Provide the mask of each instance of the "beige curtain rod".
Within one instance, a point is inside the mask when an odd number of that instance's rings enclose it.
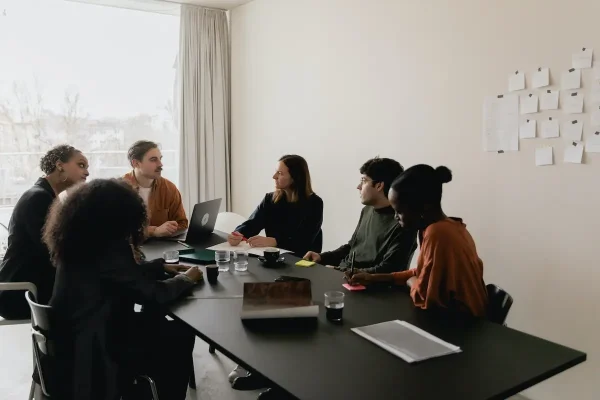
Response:
[[[171,0],[156,0],[154,1],[166,3],[175,4],[182,6],[183,5],[206,9],[216,11],[221,11],[226,12],[229,10],[225,9],[213,8],[195,4],[184,3]]]

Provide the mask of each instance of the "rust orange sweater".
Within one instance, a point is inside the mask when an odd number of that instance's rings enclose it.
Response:
[[[483,263],[477,254],[475,244],[465,225],[460,219],[448,218],[430,225],[422,232],[421,245],[417,268],[401,272],[393,273],[395,284],[404,284],[413,276],[417,278],[411,289],[411,296],[415,305],[424,309],[435,307],[448,308],[468,312],[475,316],[484,316],[486,312],[487,300],[487,293],[483,279]]]

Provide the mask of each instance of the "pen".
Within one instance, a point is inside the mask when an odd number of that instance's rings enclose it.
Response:
[[[242,236],[242,241],[246,241],[247,243],[248,239],[244,236],[242,235],[237,232],[232,232],[232,235],[237,236]]]
[[[176,242],[183,246],[187,248],[191,248],[193,247],[181,241],[178,241]]]
[[[351,253],[350,266],[350,271],[352,277],[354,274],[354,268],[355,252],[353,252]]]

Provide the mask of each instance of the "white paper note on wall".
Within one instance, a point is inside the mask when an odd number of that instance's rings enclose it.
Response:
[[[600,153],[600,129],[599,131],[595,131],[592,136],[588,139],[585,146],[585,150],[586,152],[595,153]]]
[[[536,163],[536,167],[537,166],[553,165],[553,147],[549,146],[545,146],[545,147],[536,148],[535,159]]]
[[[514,95],[487,96],[484,101],[483,130],[482,134],[483,140],[484,151],[518,151],[519,127],[519,117],[518,96]]]
[[[555,138],[559,137],[560,130],[558,120],[549,117],[548,119],[542,121],[541,126],[541,138]]]
[[[533,74],[532,81],[532,87],[535,88],[539,88],[544,87],[549,85],[549,68],[543,68],[539,67]]]
[[[592,82],[591,95],[591,101],[594,103],[600,103],[600,81],[594,81]]]
[[[565,90],[572,89],[579,89],[581,84],[581,70],[573,68],[562,73],[561,88]]]
[[[593,69],[593,79],[596,80],[600,80],[600,64],[599,66],[595,66]]]
[[[510,74],[508,78],[509,84],[509,91],[515,91],[525,89],[525,76],[524,72],[516,71],[514,73]]]
[[[565,113],[574,114],[581,113],[583,112],[584,96],[583,92],[574,92],[570,93],[564,93],[563,98],[562,96],[563,101],[562,108]]]
[[[572,66],[577,69],[590,68],[592,67],[593,52],[593,48],[587,48],[583,47],[579,52],[573,53],[572,58]]]
[[[595,105],[591,114],[591,124],[596,130],[596,128],[600,128],[600,107],[599,105]]]
[[[583,122],[580,120],[573,120],[567,121],[563,124],[562,130],[562,136],[570,141],[581,141],[583,130]]]
[[[538,96],[532,93],[526,95],[520,96],[520,113],[523,114],[538,113]]]
[[[543,92],[540,96],[540,110],[553,110],[558,109],[559,101],[559,90],[552,90],[548,89],[543,91]]]
[[[532,119],[528,119],[520,123],[521,124],[519,130],[519,137],[522,139],[535,138],[536,136],[536,120]]]
[[[568,144],[565,149],[564,156],[564,163],[575,163],[580,164],[582,163],[582,159],[584,147],[584,143],[579,141],[573,141]]]

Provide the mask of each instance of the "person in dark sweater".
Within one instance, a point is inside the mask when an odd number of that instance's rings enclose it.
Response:
[[[416,231],[404,229],[398,225],[394,217],[394,211],[388,200],[388,193],[391,185],[395,178],[403,172],[402,166],[395,160],[377,157],[366,162],[360,169],[361,181],[357,188],[360,193],[361,201],[365,206],[362,210],[357,227],[349,242],[338,249],[320,254],[312,251],[305,254],[304,259],[335,267],[336,269],[344,271],[350,268],[350,261],[354,254],[354,266],[357,271],[376,273],[403,271],[409,268],[412,256],[416,248]]]
[[[12,213],[9,225],[8,247],[4,258],[0,266],[0,282],[32,282],[37,288],[37,302],[46,304],[50,298],[54,282],[55,270],[52,265],[47,247],[42,241],[42,230],[49,208],[58,194],[77,183],[84,182],[88,176],[88,162],[86,158],[80,151],[69,145],[60,145],[53,148],[44,155],[40,162],[40,167],[45,176],[40,179],[20,197]],[[27,319],[30,315],[30,311],[24,295],[23,291],[0,291],[0,316],[6,319]]]
[[[297,255],[302,255],[309,251],[321,252],[322,246],[323,200],[313,192],[309,170],[305,159],[297,155],[286,155],[280,158],[274,176],[276,191],[267,194],[248,220],[236,228],[235,232],[229,235],[228,242],[235,247],[246,237],[251,247],[276,247],[291,251]],[[266,236],[257,236],[264,228]]]

